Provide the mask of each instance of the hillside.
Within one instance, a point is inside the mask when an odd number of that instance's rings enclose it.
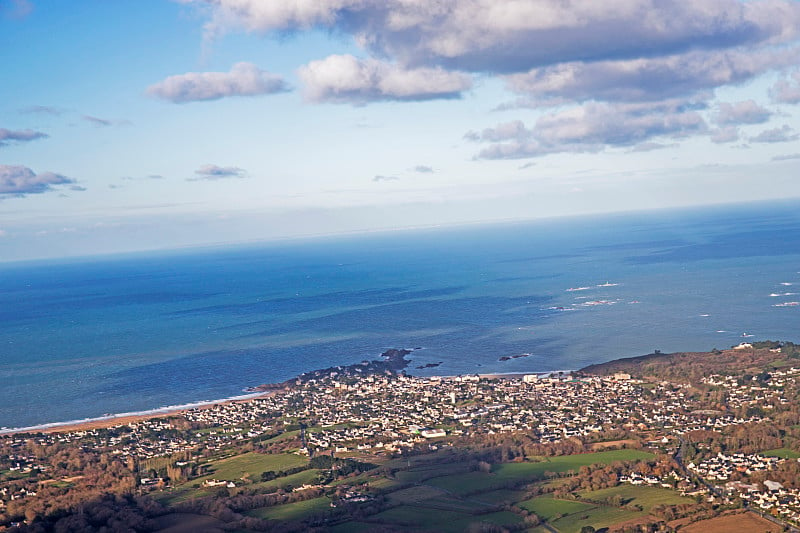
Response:
[[[704,352],[653,353],[636,357],[618,359],[604,363],[591,365],[579,370],[582,374],[605,375],[621,372],[628,373],[635,377],[682,381],[692,381],[713,373],[722,374],[756,374],[766,370],[797,365],[800,360],[797,347],[791,342],[764,341],[752,343],[753,348],[739,349],[715,350]]]

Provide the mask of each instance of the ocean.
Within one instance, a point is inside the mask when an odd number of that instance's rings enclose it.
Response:
[[[364,234],[237,246],[64,260],[0,263],[0,427],[14,428],[147,410],[242,395],[245,387],[285,380],[305,371],[377,358],[386,348],[415,348],[408,371],[416,375],[569,370],[612,359],[659,351],[698,351],[729,347],[749,339],[800,340],[800,203],[784,202]]]

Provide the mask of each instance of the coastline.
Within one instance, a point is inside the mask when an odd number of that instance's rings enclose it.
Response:
[[[364,376],[375,373],[404,371],[411,361],[404,358],[416,349],[400,349],[390,348],[381,354],[380,359],[342,366],[342,365],[308,371],[281,383],[270,383],[244,388],[246,394],[215,400],[201,401],[152,409],[143,411],[112,414],[105,416],[60,422],[53,422],[24,427],[0,429],[0,436],[24,433],[54,433],[72,431],[82,431],[108,427],[168,416],[198,408],[207,408],[233,402],[246,402],[255,398],[269,396],[297,381],[306,381],[328,375],[338,374],[356,376]]]
[[[0,436],[12,435],[23,433],[56,433],[74,431],[81,431],[105,428],[174,415],[194,409],[204,409],[229,403],[244,402],[273,395],[276,391],[259,391],[243,395],[213,400],[207,400],[157,408],[142,411],[121,413],[75,420],[47,423],[24,427],[0,429]]]
[[[121,413],[83,419],[58,422],[52,422],[25,427],[0,429],[0,437],[26,433],[42,433],[47,434],[100,429],[171,416],[195,409],[205,409],[230,403],[245,403],[255,399],[268,397],[275,394],[280,389],[276,388],[269,390],[257,390],[256,386],[244,390],[254,390],[247,394],[214,400],[201,401],[178,405],[162,407],[143,411]],[[547,376],[561,372],[567,373],[575,370],[551,371],[532,371],[523,372],[498,372],[482,374],[472,374],[484,379],[513,379],[532,374]],[[418,377],[427,378],[453,379],[460,375],[434,375]],[[318,371],[312,371],[302,375],[311,374]],[[286,383],[293,381],[289,379]]]

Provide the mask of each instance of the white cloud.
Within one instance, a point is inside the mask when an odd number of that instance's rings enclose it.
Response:
[[[53,190],[54,187],[62,185],[71,185],[77,182],[73,179],[56,173],[48,172],[36,173],[28,167],[12,165],[0,165],[0,199],[4,196],[12,196],[21,197],[32,194],[39,194]],[[76,190],[86,190],[81,187]],[[73,187],[79,187],[74,184]]]
[[[712,142],[719,144],[738,141],[740,137],[739,129],[735,126],[728,126],[717,129],[710,132],[710,138]]]
[[[751,99],[735,103],[720,103],[715,118],[716,123],[722,125],[753,124],[763,123],[769,120],[772,113]]]
[[[373,183],[374,182],[397,181],[400,178],[396,176],[376,175],[375,175],[372,179]]]
[[[749,139],[750,142],[765,143],[776,143],[793,141],[800,138],[800,134],[795,133],[793,129],[784,123],[783,127],[766,130]]]
[[[48,137],[47,134],[29,129],[21,130],[9,130],[4,128],[0,128],[0,147],[5,146],[11,142],[25,142]]]
[[[522,121],[518,120],[514,120],[509,122],[499,124],[494,127],[483,129],[480,133],[472,131],[466,133],[464,137],[469,140],[480,141],[497,142],[511,140],[520,140],[532,137],[533,132],[527,129]]]
[[[791,75],[776,82],[770,92],[773,100],[779,103],[795,104],[800,103],[800,71],[794,71]]]
[[[678,143],[668,143],[644,142],[634,146],[631,150],[631,152],[646,152],[670,148],[678,146]]]
[[[446,71],[440,68],[422,68],[406,70],[396,65],[372,59],[359,59],[351,55],[331,55],[324,59],[311,62],[297,70],[305,85],[304,94],[307,99],[314,102],[327,102],[363,104],[374,101],[411,101],[458,98],[462,92],[472,87],[470,76],[460,73]]]
[[[82,115],[81,118],[87,122],[97,127],[123,126],[132,124],[129,120],[121,119],[106,119],[98,117],[87,115]]]
[[[351,34],[357,42],[377,55],[394,58],[402,64],[413,66],[441,66],[452,69],[476,72],[524,72],[537,67],[567,62],[641,58],[677,54],[699,49],[716,49],[786,42],[797,37],[800,26],[800,6],[789,0],[716,0],[704,2],[689,2],[650,0],[614,0],[607,2],[592,0],[528,0],[323,0],[181,0],[208,8],[212,15],[206,27],[211,36],[235,29],[264,33],[329,28]]]
[[[42,114],[47,115],[58,116],[62,115],[65,111],[59,108],[51,106],[33,105],[20,109],[20,113],[31,114]]]
[[[480,157],[523,157],[563,151],[600,151],[606,146],[629,146],[638,151],[654,147],[656,138],[708,134],[714,142],[731,142],[740,138],[736,125],[765,123],[773,113],[752,101],[719,104],[709,118],[719,127],[711,132],[699,112],[710,108],[717,88],[741,85],[767,73],[781,72],[800,64],[800,3],[792,0],[708,0],[696,3],[666,0],[428,0],[178,0],[201,7],[209,37],[235,30],[273,36],[321,29],[349,36],[371,57],[359,59],[351,55],[333,55],[304,65],[298,71],[307,101],[364,104],[376,101],[413,101],[459,97],[472,86],[473,74],[499,76],[516,95],[515,103],[500,108],[561,106],[557,114],[543,115],[531,129],[518,120],[466,134],[465,138],[490,143]],[[777,83],[771,92],[779,102],[800,102],[800,73]],[[655,107],[668,110],[661,116]]]
[[[535,103],[546,105],[551,102],[557,104],[566,99],[584,101],[589,99],[612,101],[655,101],[669,98],[689,96],[721,86],[743,82],[770,70],[783,68],[800,62],[800,47],[775,50],[766,47],[754,50],[696,50],[681,54],[620,60],[616,59],[592,62],[574,62],[564,63],[506,76],[507,83],[513,91],[527,95]]]
[[[232,166],[227,167],[223,167],[211,164],[203,165],[195,171],[195,177],[189,179],[190,181],[205,180],[214,180],[234,178],[243,178],[247,176],[247,174],[245,170],[241,168]]]
[[[681,100],[654,104],[613,104],[592,102],[554,113],[542,115],[532,128],[527,128],[519,121],[501,124],[494,128],[487,128],[480,133],[470,132],[466,136],[473,140],[493,143],[478,154],[477,158],[494,159],[507,159],[533,157],[560,152],[598,152],[609,146],[642,146],[651,139],[665,137],[674,139],[705,132],[708,126],[698,112]]]
[[[229,72],[192,72],[171,76],[147,88],[146,92],[151,96],[177,103],[214,100],[235,96],[252,96],[284,92],[289,90],[287,83],[279,76],[260,69],[251,63],[241,62],[234,65]]]

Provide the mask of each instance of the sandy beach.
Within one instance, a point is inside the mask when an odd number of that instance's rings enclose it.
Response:
[[[196,409],[207,409],[215,406],[236,403],[246,403],[256,399],[268,397],[275,394],[275,390],[266,392],[261,392],[245,398],[231,398],[171,408],[166,408],[138,414],[125,414],[81,421],[73,421],[61,423],[54,423],[26,428],[17,428],[1,431],[0,435],[12,435],[22,433],[43,433],[48,434],[78,431],[86,431],[123,425],[160,418],[165,418]]]

